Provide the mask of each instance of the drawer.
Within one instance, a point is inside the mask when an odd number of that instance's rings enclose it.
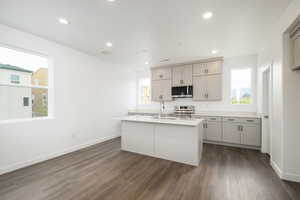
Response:
[[[207,121],[218,121],[216,122],[221,121],[222,121],[222,117],[206,116],[204,117],[206,120]]]
[[[256,118],[246,118],[230,117],[224,117],[223,120],[223,122],[241,123],[255,124],[259,124],[260,123],[260,119]]]
[[[222,121],[222,117],[209,116],[205,116],[195,115],[192,117],[199,119],[205,119],[206,121],[210,121],[215,122],[213,121],[217,122],[221,122]]]

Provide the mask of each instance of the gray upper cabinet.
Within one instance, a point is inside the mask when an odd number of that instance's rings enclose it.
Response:
[[[181,66],[177,66],[172,68],[172,86],[176,87],[179,86],[188,86],[193,84],[193,66],[191,65],[185,65]]]
[[[222,65],[223,61],[214,61],[212,62],[202,63],[198,63],[193,65],[193,74],[194,76],[203,75],[220,74],[222,73]]]
[[[171,93],[171,80],[153,80],[152,83],[151,93],[152,95],[152,101],[170,101],[172,100]]]
[[[172,92],[172,87],[189,86],[193,86],[193,100],[198,101],[215,101],[222,100],[222,66],[223,62],[221,58],[217,58],[212,61],[201,61],[190,63],[179,64],[172,66],[159,67],[151,69],[152,87],[152,101],[172,101],[171,90]]]
[[[193,79],[193,99],[196,101],[214,101],[221,100],[222,98],[222,79],[221,75],[217,75],[198,76],[194,76]]]
[[[217,61],[202,63],[198,63],[193,65],[193,100],[198,101],[215,101],[222,100],[222,65],[223,61],[219,60],[221,61]]]
[[[166,80],[171,79],[172,73],[172,71],[170,67],[165,67],[167,68],[159,68],[150,70],[152,71],[152,80]]]

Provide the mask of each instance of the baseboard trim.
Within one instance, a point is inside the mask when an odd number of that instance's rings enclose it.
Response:
[[[203,140],[203,143],[212,144],[224,146],[233,147],[247,149],[258,150],[262,149],[259,147],[244,145],[234,144],[222,142],[216,142],[207,140]]]
[[[36,164],[55,158],[72,152],[77,151],[84,148],[100,143],[101,143],[114,138],[120,137],[120,134],[116,134],[116,135],[107,136],[102,138],[97,139],[89,142],[74,146],[70,148],[54,153],[46,155],[41,156],[34,159],[18,163],[14,164],[4,168],[0,169],[0,175],[2,175],[8,173]]]
[[[283,173],[282,175],[282,179],[289,181],[295,182],[299,182],[300,184],[300,175],[296,174],[288,173]]]
[[[282,171],[278,165],[272,160],[270,160],[271,167],[273,168],[275,172],[279,177],[281,180],[282,178]]]

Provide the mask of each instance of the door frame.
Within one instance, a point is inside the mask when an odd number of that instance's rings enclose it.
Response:
[[[271,146],[272,142],[272,108],[273,100],[272,102],[273,93],[272,95],[273,87],[273,60],[270,64],[261,70],[262,84],[262,98],[261,105],[262,111],[261,115],[262,119],[261,127],[262,135],[262,144],[261,151],[262,153],[266,153],[270,155],[272,155],[272,150]],[[263,121],[266,114],[267,114],[269,118],[268,119],[269,123],[268,126],[268,135],[264,135],[263,128],[264,124]],[[266,103],[264,99],[265,95],[266,87],[268,91],[268,98],[267,107],[268,113],[265,113],[266,109],[265,106]],[[267,73],[269,73],[269,76],[267,76]]]

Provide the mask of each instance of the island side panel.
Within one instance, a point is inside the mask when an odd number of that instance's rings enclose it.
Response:
[[[154,156],[154,132],[155,126],[154,124],[146,123],[134,122],[122,121],[121,134],[121,148],[122,150],[151,156]]]
[[[201,158],[202,146],[202,140],[201,131],[200,127],[201,123],[197,126],[183,126],[175,125],[157,124],[155,128],[155,136],[154,134],[155,140],[155,153],[157,157],[182,163],[190,164],[191,165],[198,166]]]

